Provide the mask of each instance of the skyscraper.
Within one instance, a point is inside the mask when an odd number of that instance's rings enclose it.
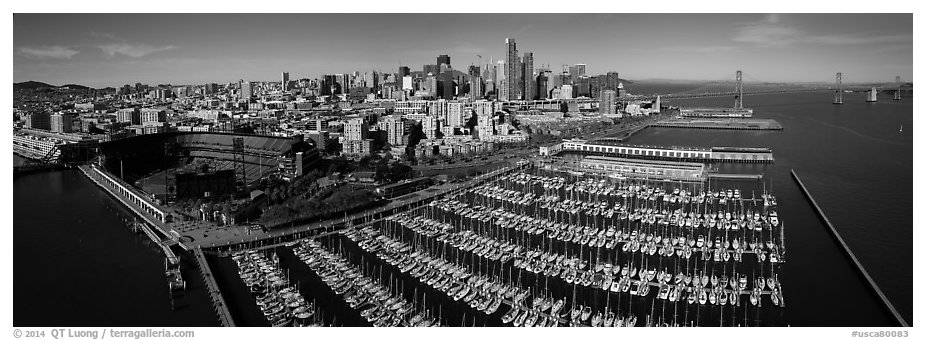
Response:
[[[618,72],[608,72],[605,80],[602,85],[602,89],[611,90],[617,92],[618,90],[618,85],[620,84]]]
[[[496,72],[496,83],[495,81],[496,93],[497,99],[501,101],[506,101],[510,100],[510,89],[507,75],[508,71],[507,65],[504,60],[499,60],[496,68],[498,72]]]
[[[605,90],[601,92],[601,96],[599,104],[599,113],[606,114],[612,114],[616,113],[616,92],[612,90]]]
[[[449,55],[439,55],[437,58],[437,64],[440,69],[441,64],[442,65],[447,65],[447,67],[450,67],[450,59]]]
[[[480,76],[480,67],[476,65],[470,65],[468,68],[468,72],[467,74],[471,76]]]
[[[522,84],[522,94],[521,98],[525,100],[533,100],[536,96],[536,91],[534,83],[535,79],[533,75],[533,53],[529,52],[525,52],[522,61],[522,78],[521,76]]]
[[[518,74],[519,76],[519,58],[515,39],[511,38],[506,38],[506,47],[507,51],[506,56],[505,74],[506,82],[507,94],[506,98],[499,97],[500,100],[515,100],[520,98],[520,84]]]
[[[447,71],[440,74],[439,79],[439,90],[438,90],[440,98],[447,99],[453,99],[456,93],[455,92],[454,81],[452,75],[452,71]]]
[[[290,80],[288,72],[282,72],[281,83],[281,90],[284,91],[288,91],[289,89],[289,80]]]
[[[482,78],[476,75],[469,76],[470,92],[470,97],[474,99],[481,99],[483,95],[483,89]]]
[[[410,71],[409,67],[405,66],[400,66],[399,68],[398,79],[401,79],[406,76],[410,75]]]
[[[550,74],[549,70],[544,72],[540,72],[536,79],[537,93],[537,98],[542,99],[547,99],[549,94],[550,80],[548,76]]]
[[[577,77],[581,77],[586,76],[586,64],[575,64],[576,72],[575,72]]]
[[[240,98],[243,99],[249,99],[253,96],[251,83],[250,82],[241,80],[240,83]]]

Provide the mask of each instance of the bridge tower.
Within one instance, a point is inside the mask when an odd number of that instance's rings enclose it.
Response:
[[[894,94],[894,100],[901,100],[901,77],[896,75],[895,80],[896,86],[896,90]]]
[[[835,98],[833,104],[843,104],[843,98],[842,93],[843,95],[842,80],[842,74],[841,72],[837,72],[836,77],[836,85]]]
[[[735,98],[734,107],[736,109],[743,109],[743,93],[742,74],[742,70],[737,70],[736,75],[736,81],[734,93],[734,100]]]

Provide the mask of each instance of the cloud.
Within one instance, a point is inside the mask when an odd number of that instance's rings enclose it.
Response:
[[[97,46],[109,57],[113,57],[119,54],[131,57],[138,58],[157,52],[171,50],[176,48],[176,46],[171,45],[159,47],[141,44],[135,45],[124,43],[119,43],[117,44],[109,44]]]
[[[20,47],[19,50],[24,55],[40,59],[50,58],[55,59],[69,59],[80,52],[70,47],[58,46],[41,46],[39,47]]]
[[[768,14],[761,21],[741,24],[736,35],[734,36],[733,41],[751,44],[763,47],[777,47],[798,44],[854,45],[881,43],[912,43],[912,35],[899,34],[895,35],[865,36],[844,34],[845,35],[814,35],[783,23],[782,17],[777,14]]]

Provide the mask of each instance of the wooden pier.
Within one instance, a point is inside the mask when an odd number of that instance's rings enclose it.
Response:
[[[679,118],[677,119],[664,121],[652,124],[653,127],[676,128],[707,129],[738,130],[783,130],[783,127],[777,121],[770,119],[740,118],[724,119],[714,118],[716,119],[702,118]]]
[[[197,263],[213,303],[214,309],[223,327],[234,327],[235,325],[228,306],[224,300],[201,248],[195,248],[192,252]]]
[[[826,216],[820,207],[804,185],[794,170],[792,168],[791,174],[800,188],[802,192],[808,199],[813,206],[816,212],[824,222],[831,234],[837,241],[846,254],[852,261],[859,272],[867,281],[871,289],[878,295],[884,306],[892,315],[901,326],[909,328],[909,324],[905,321],[873,279],[854,254],[831,222]]]

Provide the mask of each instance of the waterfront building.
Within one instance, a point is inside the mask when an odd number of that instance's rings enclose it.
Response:
[[[35,113],[26,114],[24,118],[26,128],[34,129],[49,130],[51,129],[51,123],[50,114],[47,112],[33,112]]]
[[[703,181],[706,177],[706,165],[702,163],[631,159],[596,156],[586,156],[579,163],[579,168],[584,171],[600,174],[633,178],[660,179],[665,179],[691,181]]]
[[[56,113],[50,116],[50,129],[52,132],[65,133],[69,133],[74,131],[74,120],[77,116],[76,114],[60,112],[61,113]],[[79,125],[78,128],[79,131]]]
[[[695,107],[687,107],[685,108],[681,108],[679,113],[681,117],[704,118],[750,118],[753,114],[753,110],[748,108],[741,109],[729,108],[717,108]]]

